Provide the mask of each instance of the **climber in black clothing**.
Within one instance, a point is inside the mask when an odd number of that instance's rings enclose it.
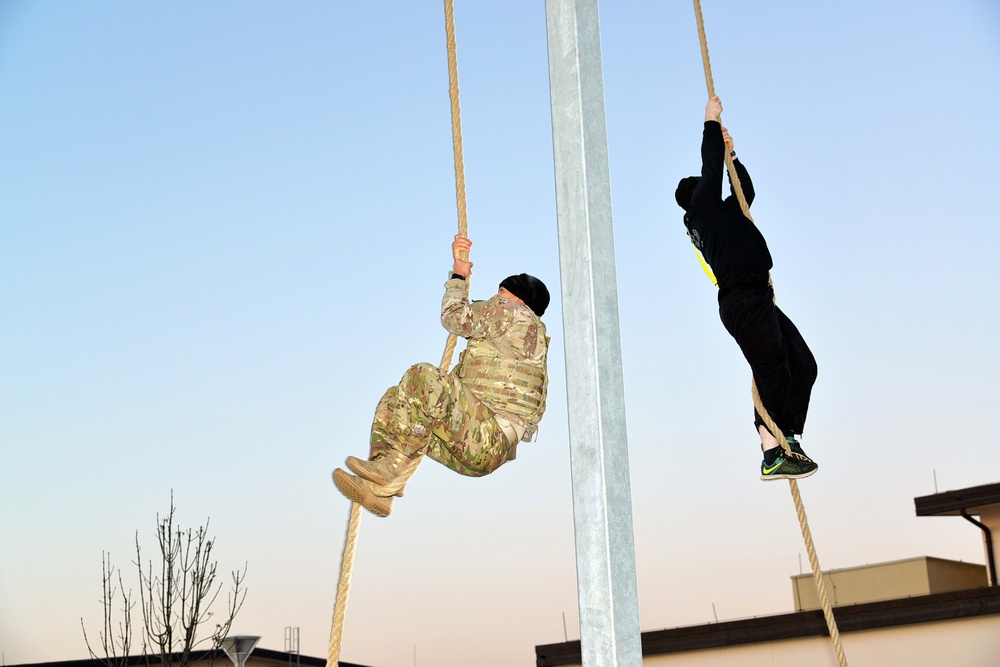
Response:
[[[728,332],[734,337],[750,366],[763,405],[786,438],[791,453],[786,454],[755,410],[755,425],[760,436],[764,458],[761,468],[761,480],[807,477],[819,467],[802,450],[796,437],[803,432],[812,387],[817,375],[817,366],[812,354],[794,324],[775,304],[768,277],[773,262],[765,240],[754,222],[743,214],[732,186],[730,195],[723,200],[721,196],[726,151],[732,155],[737,175],[748,205],[754,200],[754,190],[748,172],[735,156],[732,138],[719,121],[722,105],[717,96],[707,103],[701,152],[702,156],[701,176],[681,179],[675,194],[677,202],[685,211],[684,222],[691,239],[713,271],[719,288],[718,297],[720,316]]]

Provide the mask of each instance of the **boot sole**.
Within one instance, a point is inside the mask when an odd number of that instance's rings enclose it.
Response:
[[[391,511],[391,505],[358,484],[350,474],[338,468],[333,472],[333,481],[342,494],[352,501],[361,505],[370,512],[380,517],[387,517]]]

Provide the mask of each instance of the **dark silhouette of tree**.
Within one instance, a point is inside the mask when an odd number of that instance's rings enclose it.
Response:
[[[100,657],[93,651],[82,617],[81,624],[86,644],[92,658],[108,667],[126,667],[132,641],[131,612],[135,604],[131,597],[131,590],[126,592],[122,579],[120,570],[116,570],[111,561],[110,554],[102,551],[102,593],[103,629],[99,632],[100,646],[104,657]],[[121,607],[116,610],[120,612],[120,619],[115,622],[116,600],[120,598]]]
[[[139,643],[142,653],[149,657],[157,656],[164,667],[187,667],[193,650],[203,644],[213,654],[219,649],[246,597],[245,579],[246,569],[232,571],[224,610],[217,616],[214,608],[223,588],[223,582],[219,580],[217,563],[213,558],[214,538],[209,537],[209,520],[194,529],[181,527],[174,522],[175,506],[171,492],[170,509],[165,517],[157,516],[157,558],[144,561],[137,530],[135,564],[139,582],[138,603],[143,617]],[[130,589],[126,592],[120,572],[113,567],[109,555],[105,554],[102,565],[103,585],[102,590],[103,629],[99,634],[102,657],[96,654],[84,628],[84,637],[92,658],[108,667],[125,667],[134,642],[131,618],[136,603]]]

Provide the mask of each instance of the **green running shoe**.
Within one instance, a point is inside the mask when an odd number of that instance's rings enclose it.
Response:
[[[797,439],[793,436],[786,437],[786,441],[790,450],[794,453],[804,457],[809,458],[802,449],[800,444]]]
[[[803,452],[797,441],[793,438],[788,438],[788,447],[792,450],[789,454],[782,451],[769,466],[766,461],[762,461],[760,479],[766,481],[778,479],[798,479],[807,477],[815,473],[818,468],[817,464]]]

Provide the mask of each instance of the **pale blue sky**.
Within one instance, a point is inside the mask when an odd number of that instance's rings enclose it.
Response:
[[[324,656],[349,505],[330,484],[329,474],[348,454],[363,454],[374,404],[412,362],[439,361],[445,340],[437,314],[456,223],[442,7],[439,2],[68,2],[0,2],[0,515],[0,651],[6,664],[86,657],[78,621],[98,624],[101,551],[128,568],[136,529],[147,539],[173,488],[180,520],[191,526],[210,516],[222,568],[249,563],[249,597],[233,631],[264,636],[261,646],[281,650],[284,626],[300,626],[304,654]],[[983,562],[979,531],[962,520],[915,518],[912,498],[943,490],[996,482],[1000,476],[998,429],[1000,221],[996,200],[1000,82],[1000,9],[992,0],[747,3],[705,0],[704,9],[715,80],[727,123],[757,188],[754,216],[773,250],[778,301],[808,339],[821,367],[803,445],[822,468],[801,487],[824,569],[926,555]],[[691,3],[639,0],[600,7],[642,629],[723,619],[792,610],[790,577],[808,566],[787,485],[759,483],[747,367],[717,318],[714,292],[690,250],[672,194],[677,178],[696,172],[705,87]],[[538,441],[491,477],[468,480],[428,461],[386,521],[364,516],[342,658],[387,667],[424,667],[531,665],[535,645],[563,640],[563,612],[576,639],[577,609],[543,2],[459,3],[456,12],[475,296],[488,296],[509,272],[532,272],[550,285],[551,393]]]

